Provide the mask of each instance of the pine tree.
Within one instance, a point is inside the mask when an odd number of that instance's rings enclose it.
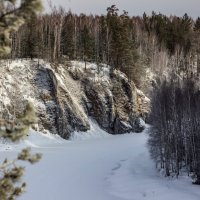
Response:
[[[11,32],[18,29],[26,20],[36,15],[41,8],[41,1],[37,0],[22,1],[22,4],[18,7],[13,7],[11,10],[6,8],[10,5],[15,6],[16,1],[10,0],[8,1],[0,1],[0,56],[4,56],[10,53],[10,40],[9,40]],[[41,155],[39,154],[31,155],[29,149],[24,149],[19,153],[18,157],[14,160],[10,161],[6,159],[0,167],[1,174],[0,179],[0,200],[7,200],[11,199],[14,200],[20,196],[24,191],[26,184],[24,183],[20,184],[21,179],[24,173],[24,168],[17,165],[17,161],[27,161],[33,164],[41,159]],[[0,128],[0,137],[3,137],[9,139],[14,142],[19,140],[27,134],[30,126],[36,122],[36,118],[34,110],[32,105],[28,103],[24,116],[16,121],[10,121],[10,122],[2,120]]]
[[[68,12],[64,19],[64,22],[62,32],[61,47],[63,55],[67,55],[69,58],[70,59],[75,59],[74,56],[75,47],[74,43],[75,43],[74,33],[75,25],[73,19],[74,17],[72,13],[70,12]]]
[[[194,45],[197,56],[197,74],[200,75],[200,18],[198,17],[194,25]]]
[[[18,30],[19,27],[23,24],[24,24],[25,20],[29,20],[31,17],[35,16],[38,12],[42,10],[42,6],[40,0],[28,0],[22,1],[20,6],[16,7],[16,1],[10,0],[1,0],[0,3],[0,23],[1,21],[0,28],[0,56],[4,55],[9,54],[11,50],[10,47],[10,39],[9,37],[11,32]]]
[[[120,51],[120,26],[118,12],[119,11],[117,7],[115,5],[111,5],[113,6],[107,8],[107,21],[108,31],[107,42],[108,46],[107,50],[108,60],[112,67],[115,68],[119,69],[120,67],[119,61]]]
[[[194,27],[194,31],[199,31],[200,33],[200,17],[198,17],[195,22]]]
[[[107,14],[107,21],[110,37],[110,46],[109,51],[110,59],[110,64],[116,69],[118,69],[126,73],[128,77],[131,80],[135,80],[137,83],[140,78],[141,73],[137,73],[141,70],[137,70],[138,66],[138,57],[135,40],[135,36],[133,32],[133,26],[127,12],[123,10],[123,14],[119,16],[118,13],[118,9],[113,5],[107,9],[108,13]]]
[[[85,71],[86,69],[86,62],[91,58],[94,56],[94,49],[93,51],[94,45],[94,41],[91,35],[87,26],[85,25],[84,24],[83,30],[81,32],[81,41],[82,51],[81,49],[82,53],[82,57],[85,62]]]
[[[108,63],[108,59],[107,55],[108,57],[107,51],[108,47],[107,38],[107,27],[106,18],[105,16],[101,16],[99,21],[100,33],[99,38],[100,36],[99,41],[99,55],[100,61],[104,63]]]

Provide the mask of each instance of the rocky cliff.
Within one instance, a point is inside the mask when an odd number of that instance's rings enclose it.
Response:
[[[23,111],[27,101],[32,101],[35,106],[39,120],[38,126],[36,128],[42,132],[50,131],[67,139],[75,131],[86,131],[90,129],[89,118],[93,118],[97,121],[101,128],[112,134],[120,134],[133,131],[140,132],[143,128],[140,117],[144,117],[148,113],[149,101],[142,92],[135,87],[134,83],[130,82],[124,74],[118,71],[114,71],[111,79],[110,74],[110,70],[109,66],[103,65],[96,65],[89,62],[86,66],[86,70],[84,63],[75,61],[71,62],[66,65],[51,65],[41,60],[19,60],[11,61],[1,61],[0,76],[0,108],[1,118],[6,119],[13,120],[20,115]]]

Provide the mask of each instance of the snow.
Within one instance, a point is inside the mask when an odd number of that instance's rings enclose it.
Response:
[[[89,120],[90,124],[90,130],[89,130],[86,132],[77,132],[75,131],[72,135],[70,139],[70,140],[74,141],[79,140],[83,140],[94,139],[106,137],[112,137],[112,136],[103,130],[98,126],[97,122],[92,119]]]
[[[66,143],[69,141],[63,139],[58,135],[52,134],[45,130],[46,134],[38,132],[32,129],[31,129],[28,136],[27,135],[24,139],[17,143],[11,143],[11,142],[4,139],[0,139],[0,152],[8,150],[17,151],[17,152],[21,149],[27,147],[43,148],[46,147],[51,146],[51,147]]]
[[[110,136],[99,128],[95,121],[90,121],[92,130],[86,133],[75,133],[73,138],[69,141],[64,140],[57,136],[50,134],[43,135],[34,131],[30,131],[30,136],[23,142],[17,145],[22,147],[25,145],[32,146],[32,152],[43,152],[43,158],[39,163],[33,166],[27,165],[25,179],[28,184],[27,192],[19,200],[42,200],[46,199],[51,200],[107,200],[141,200],[145,199],[152,200],[167,200],[171,199],[192,200],[200,200],[200,193],[199,186],[191,185],[191,179],[183,176],[178,179],[173,178],[169,179],[165,178],[159,174],[156,170],[153,162],[150,158],[146,144],[148,137],[148,127],[143,133],[139,134],[134,133],[130,134]],[[1,160],[4,157],[12,157],[18,152],[18,148],[14,148],[10,150],[8,149],[1,150]]]
[[[140,126],[145,127],[145,123],[143,119],[141,118],[139,118],[139,122]]]
[[[131,125],[124,121],[121,121],[122,124],[126,127],[131,129],[133,127]]]
[[[21,100],[28,100],[37,105],[40,103],[38,99],[35,98],[35,92],[33,88],[32,84],[30,80],[33,80],[35,75],[33,70],[32,69],[32,68],[36,61],[34,61],[22,59],[23,60],[3,60],[0,62],[2,65],[1,72],[0,79],[0,86],[1,84],[0,93],[0,104],[5,106],[10,106],[14,102],[17,104],[15,101],[17,101],[19,97]]]
[[[80,71],[78,72],[84,73],[82,74],[87,73],[87,77],[91,80],[95,82],[99,82],[97,81],[103,82],[107,84],[109,84],[110,78],[110,66],[105,64],[100,63],[99,65],[95,64],[96,63],[87,62],[86,64],[86,73],[85,71],[85,62],[81,61],[71,61],[71,66],[69,70],[73,71],[78,70]]]
[[[1,66],[0,71],[0,116],[5,119],[11,119],[15,118],[14,113],[17,116],[24,112],[25,104],[26,106],[27,101],[32,102],[35,107],[36,112],[39,118],[39,127],[41,132],[48,127],[53,133],[57,133],[55,126],[56,126],[55,119],[56,115],[54,111],[59,105],[56,99],[59,98],[63,105],[68,103],[69,109],[73,110],[75,114],[83,123],[83,125],[88,125],[88,118],[83,107],[83,99],[86,100],[81,83],[72,79],[70,76],[66,67],[59,65],[60,66],[55,66],[43,60],[17,59],[19,60],[1,60],[0,63]],[[53,86],[53,85],[57,85],[57,92],[58,96],[51,94],[55,92]],[[54,73],[50,73],[51,70]]]

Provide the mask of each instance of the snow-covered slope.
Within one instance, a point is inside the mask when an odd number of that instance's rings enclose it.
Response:
[[[110,137],[112,136],[110,135],[106,132],[100,128],[96,121],[92,119],[88,120],[90,121],[90,130],[89,130],[86,132],[76,132],[78,131],[73,132],[73,133],[70,138],[71,141],[81,140],[85,140],[101,138],[107,137],[111,136]]]
[[[90,129],[89,120],[91,118],[95,119],[100,126],[109,133],[120,134],[133,131],[141,131],[143,127],[139,123],[139,116],[143,116],[147,109],[140,109],[150,104],[145,99],[145,95],[140,95],[134,84],[130,82],[122,72],[115,70],[111,79],[110,76],[110,67],[102,64],[98,66],[93,63],[87,63],[86,70],[84,62],[73,61],[68,66],[52,64],[48,63],[43,60],[27,60],[0,60],[0,66],[0,118],[8,120],[12,120],[21,115],[28,101],[32,101],[36,109],[39,120],[37,128],[40,132],[49,132],[57,134],[66,139],[79,131],[83,132]],[[137,102],[137,98],[142,100]]]
[[[148,129],[141,134],[128,134],[111,136],[101,132],[95,127],[93,134],[90,134],[90,140],[79,140],[76,136],[76,140],[67,141],[60,138],[56,138],[49,135],[45,138],[40,136],[35,137],[33,133],[27,140],[31,143],[33,152],[43,152],[43,159],[37,164],[33,166],[27,166],[27,169],[25,178],[28,184],[27,192],[19,200],[45,200],[43,199],[53,200],[141,200],[145,199],[152,200],[167,200],[171,199],[192,200],[200,200],[200,192],[199,187],[191,184],[191,180],[185,176],[178,179],[167,179],[159,175],[156,171],[153,162],[150,158],[146,144],[148,136]],[[6,156],[11,157],[17,152],[17,148],[12,151],[7,151],[0,152],[1,159]],[[91,135],[102,135],[97,139]],[[96,126],[94,123],[92,126]]]
[[[50,131],[51,133],[58,134],[64,138],[68,138],[71,132],[75,130],[84,131],[89,130],[89,121],[81,101],[77,93],[79,93],[82,99],[80,84],[75,83],[69,75],[64,67],[54,66],[42,60],[4,60],[0,62],[1,67],[0,70],[0,110],[2,119],[11,120],[22,114],[27,103],[28,100],[34,103],[39,119],[38,130],[44,133]],[[72,85],[76,86],[76,92],[74,92]]]

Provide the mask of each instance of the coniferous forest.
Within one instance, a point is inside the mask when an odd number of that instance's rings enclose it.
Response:
[[[145,68],[153,68],[153,71],[160,71],[167,65],[171,70],[175,70],[179,73],[199,73],[200,69],[199,47],[200,17],[194,20],[186,14],[182,17],[171,16],[167,16],[153,12],[149,17],[144,13],[142,17],[136,16],[129,16],[125,10],[121,13],[115,5],[107,8],[107,15],[92,15],[88,16],[84,14],[76,15],[70,11],[66,12],[63,8],[59,8],[52,7],[52,14],[44,14],[34,18],[22,26],[18,31],[11,34],[11,45],[12,51],[9,58],[41,58],[53,62],[61,63],[65,60],[80,60],[89,61],[97,63],[105,63],[111,65],[114,69],[119,69],[127,74],[129,78],[134,80],[138,85],[142,78],[141,75]],[[197,61],[197,70],[194,72],[192,68]],[[166,62],[173,60],[170,64]]]

